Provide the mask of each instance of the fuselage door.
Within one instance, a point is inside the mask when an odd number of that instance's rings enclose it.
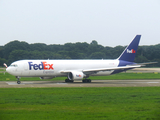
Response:
[[[28,64],[26,63],[24,63],[24,70],[27,71],[28,71]]]

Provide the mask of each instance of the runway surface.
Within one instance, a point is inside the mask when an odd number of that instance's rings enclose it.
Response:
[[[82,83],[82,81],[76,81],[73,83],[66,83],[63,81],[21,81],[21,84],[17,84],[16,81],[0,81],[0,88],[18,88],[35,87],[39,88],[44,87],[139,87],[156,86],[160,86],[160,79],[158,80],[92,80],[92,82],[90,83]]]

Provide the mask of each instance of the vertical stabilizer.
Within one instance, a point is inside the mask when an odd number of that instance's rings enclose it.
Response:
[[[138,47],[141,36],[142,35],[136,35],[136,36],[133,40],[123,52],[118,59],[118,60],[122,60],[130,62],[134,62],[134,60]]]

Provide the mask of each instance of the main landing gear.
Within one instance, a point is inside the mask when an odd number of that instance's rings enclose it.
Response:
[[[19,79],[21,78],[18,76],[16,76],[17,80],[17,84],[21,84],[21,81]]]
[[[91,83],[91,79],[83,79],[82,82],[85,83]]]
[[[73,80],[65,79],[65,82],[68,83],[73,83],[75,81]]]
[[[82,82],[85,83],[91,83],[91,79],[83,79]],[[75,81],[73,80],[65,79],[65,82],[68,83],[73,83]]]

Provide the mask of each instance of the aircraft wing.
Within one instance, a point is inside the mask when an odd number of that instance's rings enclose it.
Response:
[[[148,64],[154,64],[159,62],[148,62],[144,63],[138,63],[130,65],[118,67],[108,68],[92,69],[83,70],[83,72],[93,72],[104,71],[117,70],[122,70],[129,69],[136,68],[144,66]]]
[[[106,68],[92,69],[83,70],[83,72],[93,72],[104,71],[117,70],[122,70],[136,68],[141,67],[141,65],[136,65],[132,66],[124,66],[118,67]]]
[[[141,67],[141,65],[134,65],[130,66],[124,66],[118,67],[104,68],[90,69],[82,70],[82,72],[95,72],[104,71],[117,70],[122,70],[136,68]],[[63,73],[68,73],[74,71],[72,70],[63,70],[59,72]]]

